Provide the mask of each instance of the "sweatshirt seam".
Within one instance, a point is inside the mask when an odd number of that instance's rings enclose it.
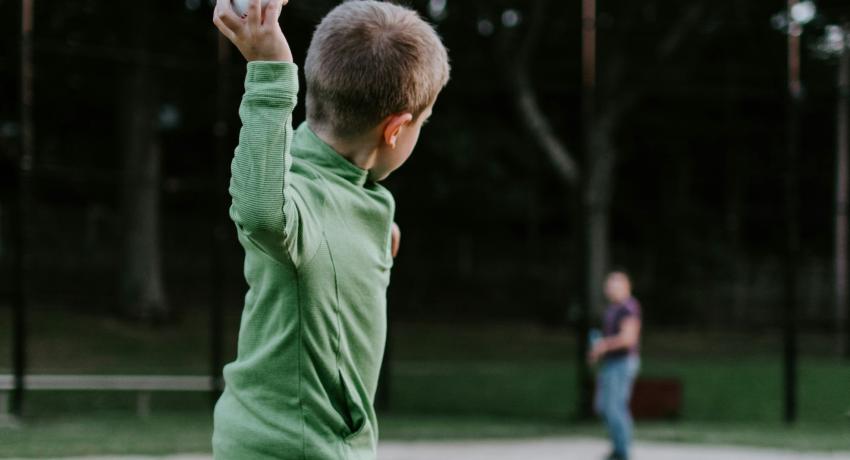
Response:
[[[347,448],[347,437],[350,436],[348,422],[350,418],[353,424],[353,417],[348,402],[349,397],[348,393],[348,389],[343,376],[343,371],[341,363],[342,359],[342,338],[343,324],[339,295],[339,279],[333,254],[327,239],[325,239],[333,272],[334,286],[335,309],[337,324],[336,358],[335,363],[338,390],[342,399],[341,404],[341,408],[344,412],[343,417],[343,423],[345,426],[346,434],[336,433],[337,436],[341,436],[340,445],[341,453],[344,459],[350,459]]]
[[[301,416],[300,418],[301,426],[301,456],[302,460],[306,460],[306,415],[303,402],[303,354],[304,350],[303,343],[303,310],[301,290],[302,290],[301,281],[302,283],[301,275],[298,267],[293,264],[293,267],[297,282],[296,293],[298,308],[298,399],[298,403]]]

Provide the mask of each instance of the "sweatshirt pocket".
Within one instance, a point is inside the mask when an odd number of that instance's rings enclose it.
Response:
[[[348,431],[344,437],[345,441],[350,443],[361,437],[366,432],[367,420],[360,399],[355,391],[353,391],[352,386],[348,379],[341,370],[338,372],[344,403],[344,417]]]

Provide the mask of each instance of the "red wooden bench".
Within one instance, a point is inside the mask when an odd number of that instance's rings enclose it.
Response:
[[[683,401],[683,384],[679,379],[671,378],[640,377],[635,383],[631,404],[632,415],[637,419],[666,419],[679,417],[682,413]]]

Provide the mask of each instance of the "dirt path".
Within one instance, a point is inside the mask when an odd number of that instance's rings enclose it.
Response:
[[[379,449],[379,460],[565,460],[600,460],[607,452],[607,445],[603,440],[580,438],[544,438],[529,440],[439,442],[385,442]],[[681,444],[638,442],[633,457],[637,460],[844,460],[850,460],[850,452],[836,453],[805,453],[776,450],[736,447],[723,447]],[[188,454],[164,457],[90,457],[62,460],[211,460],[211,456]]]
[[[380,451],[380,460],[531,460],[601,460],[607,454],[608,446],[604,441],[595,439],[568,439],[544,439],[521,441],[498,441],[451,443],[385,443]],[[720,447],[678,444],[638,442],[632,457],[637,460],[842,460],[850,460],[850,452],[839,454],[821,454],[788,452],[773,450],[732,447]]]

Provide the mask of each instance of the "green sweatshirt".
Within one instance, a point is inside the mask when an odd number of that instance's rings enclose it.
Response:
[[[390,249],[394,202],[389,191],[368,178],[368,172],[355,166],[322,141],[304,123],[293,133],[291,118],[298,94],[298,67],[292,63],[249,62],[240,114],[243,125],[232,165],[230,214],[245,252],[244,275],[248,285],[240,328],[237,359],[224,367],[225,390],[215,408],[213,444],[214,457],[219,460],[278,459],[291,460],[375,460],[378,432],[373,403],[386,339],[386,295],[392,263]]]

